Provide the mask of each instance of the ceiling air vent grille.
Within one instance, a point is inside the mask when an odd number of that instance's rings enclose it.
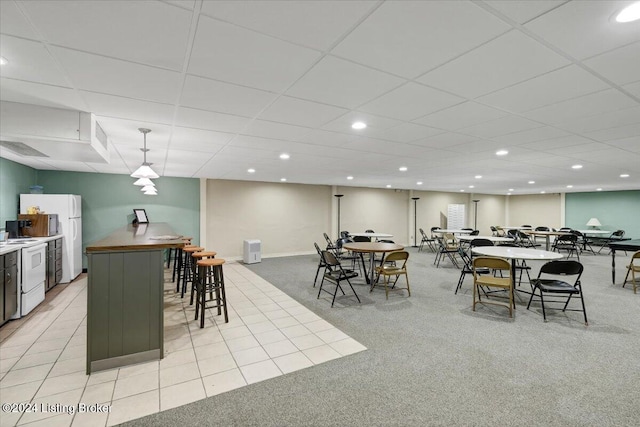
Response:
[[[0,146],[16,153],[23,156],[38,157],[49,157],[49,156],[25,144],[20,142],[8,141],[0,140]]]

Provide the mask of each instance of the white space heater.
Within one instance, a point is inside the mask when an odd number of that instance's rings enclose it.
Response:
[[[248,264],[259,263],[261,260],[261,240],[244,240],[243,255],[243,263]]]

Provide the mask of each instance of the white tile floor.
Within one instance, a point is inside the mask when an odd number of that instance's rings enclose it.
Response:
[[[0,330],[0,403],[36,403],[37,412],[7,412],[5,408],[0,414],[0,426],[22,425],[81,426],[113,425],[175,407],[364,350],[364,346],[352,339],[240,264],[228,262],[224,268],[230,321],[227,325],[213,310],[207,310],[205,329],[199,329],[199,322],[193,320],[194,309],[188,305],[188,298],[181,299],[175,293],[175,285],[168,281],[165,285],[165,359],[86,375],[86,277],[47,293],[47,300],[26,318],[5,324]],[[108,405],[110,412],[78,412],[78,403]]]

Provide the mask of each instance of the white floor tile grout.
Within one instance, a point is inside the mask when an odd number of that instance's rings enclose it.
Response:
[[[225,266],[225,278],[229,308],[229,324],[212,310],[205,312],[205,329],[199,329],[199,321],[194,320],[194,307],[189,305],[189,293],[182,300],[175,290],[175,284],[170,282],[170,271],[165,270],[165,356],[164,360],[93,373],[80,382],[84,374],[86,354],[86,276],[47,294],[47,300],[26,318],[6,324],[0,330],[0,381],[1,395],[20,400],[12,403],[45,402],[53,396],[64,396],[75,401],[46,403],[76,407],[81,396],[95,396],[100,402],[80,402],[84,404],[103,404],[111,408],[111,413],[75,413],[5,414],[4,421],[18,425],[42,419],[55,420],[57,426],[89,422],[93,425],[113,425],[291,372],[367,349],[240,264],[228,262]],[[188,386],[199,380],[204,394]],[[167,400],[172,395],[181,400],[175,403]],[[81,389],[73,389],[74,385],[81,383]],[[101,395],[95,390],[107,390]],[[214,361],[219,364],[209,369]]]

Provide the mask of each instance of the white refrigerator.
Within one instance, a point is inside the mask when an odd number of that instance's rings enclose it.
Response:
[[[77,277],[82,271],[82,228],[81,205],[81,196],[77,195],[63,194],[20,194],[20,213],[27,213],[28,206],[36,206],[45,213],[50,214],[58,214],[58,233],[63,236],[62,273],[61,283],[68,283]]]

